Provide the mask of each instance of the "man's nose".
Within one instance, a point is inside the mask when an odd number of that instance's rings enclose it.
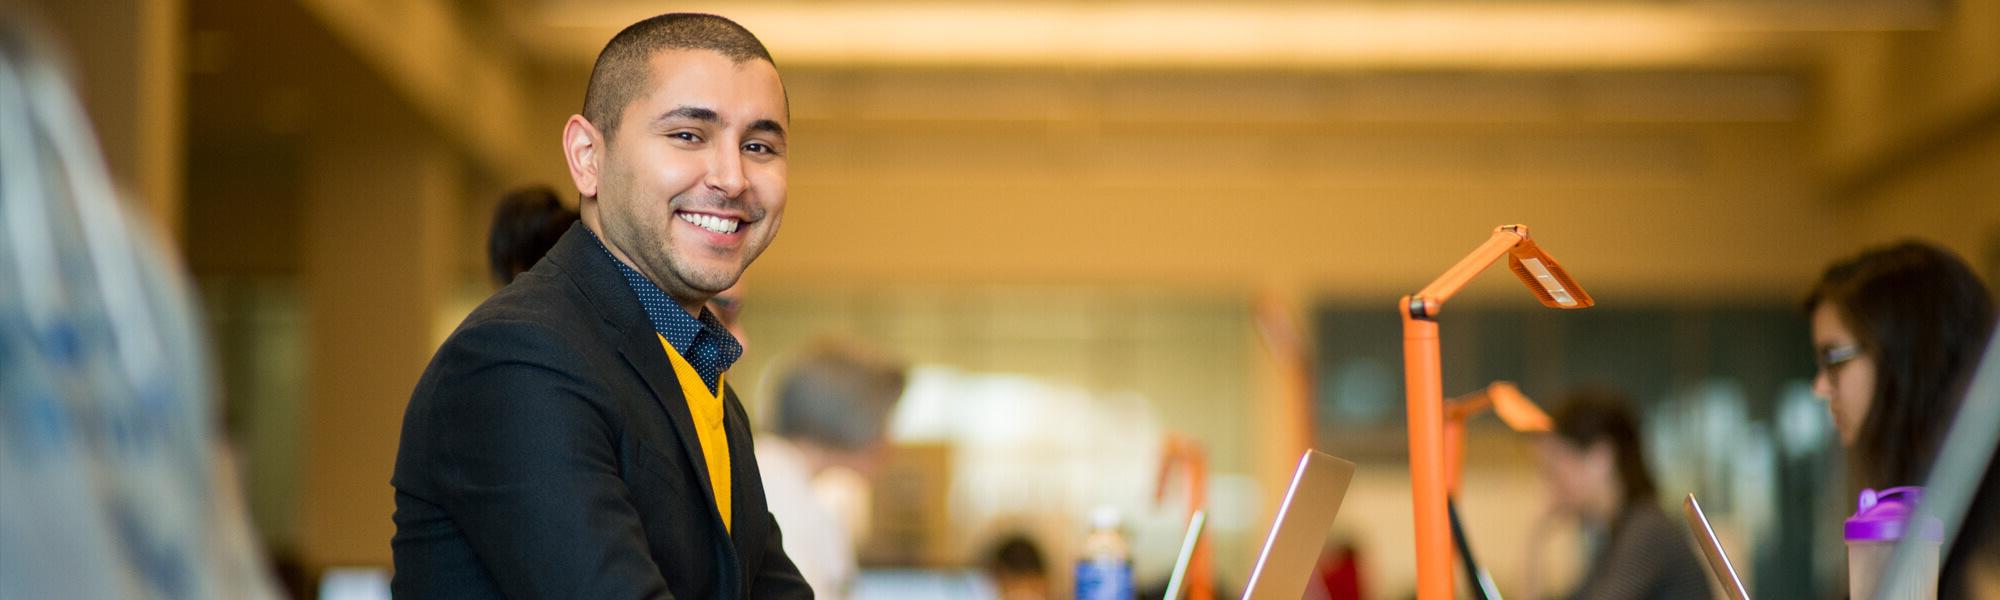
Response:
[[[748,188],[748,182],[743,170],[743,161],[734,143],[727,146],[718,146],[717,151],[711,161],[709,170],[704,185],[726,198],[737,198]]]

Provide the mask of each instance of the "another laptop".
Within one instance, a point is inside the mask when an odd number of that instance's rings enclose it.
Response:
[[[1188,568],[1205,523],[1205,511],[1196,511],[1191,517],[1186,534],[1162,600],[1180,600],[1183,594],[1183,588]]]
[[[1729,560],[1725,551],[1707,519],[1693,493],[1689,493],[1684,502],[1689,524],[1718,583],[1730,600],[1749,600],[1749,595],[1740,578]]]
[[[1355,464],[1316,450],[1307,450],[1302,457],[1248,582],[1243,598],[1247,600],[1296,600],[1303,595],[1322,554],[1326,538],[1354,474]]]

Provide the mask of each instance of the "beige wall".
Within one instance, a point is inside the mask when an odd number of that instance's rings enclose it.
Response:
[[[1990,277],[2000,274],[2000,1],[1950,2],[1951,18],[1941,31],[1851,35],[1831,52],[1822,72],[1826,88],[1818,144],[1825,184],[1842,222],[1842,253],[1908,236],[1928,238],[1954,248]]]
[[[313,153],[305,173],[307,213],[304,240],[311,394],[305,416],[305,477],[300,495],[301,545],[308,565],[387,564],[393,502],[389,482],[405,403],[435,345],[432,336],[435,309],[446,301],[449,293],[453,209],[460,189],[459,167],[451,154],[420,137],[392,136],[331,140]]]
[[[54,40],[66,55],[79,96],[89,114],[113,180],[134,206],[147,213],[171,242],[181,238],[185,135],[184,106],[185,84],[180,67],[184,55],[186,3],[182,0],[27,0],[26,7],[53,27]]]
[[[1852,244],[1878,244],[1913,236],[1938,242],[1958,252],[1986,277],[1990,288],[2000,275],[2000,126],[1990,125],[1930,160],[1895,175],[1864,197],[1840,208]]]
[[[792,201],[783,237],[754,271],[756,280],[1108,281],[1193,284],[1238,289],[1265,284],[1385,301],[1420,286],[1504,223],[1527,223],[1588,288],[1601,289],[1608,301],[1663,295],[1733,297],[1797,288],[1833,248],[1834,218],[1810,185],[1806,82],[1783,74],[1619,73],[1589,74],[1200,74],[794,71],[788,75],[797,114]]]

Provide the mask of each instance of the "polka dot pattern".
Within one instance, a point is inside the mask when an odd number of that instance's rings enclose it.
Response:
[[[636,296],[655,330],[685,358],[710,389],[720,393],[717,387],[721,376],[742,354],[742,346],[705,305],[698,318],[691,316],[656,285],[639,272],[617,259],[597,240],[605,258],[614,264]]]

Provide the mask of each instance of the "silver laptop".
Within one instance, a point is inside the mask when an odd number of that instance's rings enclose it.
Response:
[[[1725,551],[1702,510],[1693,493],[1689,493],[1684,502],[1689,523],[1717,582],[1730,600],[1749,600],[1749,595],[1737,573],[1730,562]]]
[[[1296,600],[1302,596],[1321,555],[1326,538],[1354,474],[1355,464],[1315,450],[1307,450],[1301,460],[1262,549],[1243,596],[1244,600]]]

